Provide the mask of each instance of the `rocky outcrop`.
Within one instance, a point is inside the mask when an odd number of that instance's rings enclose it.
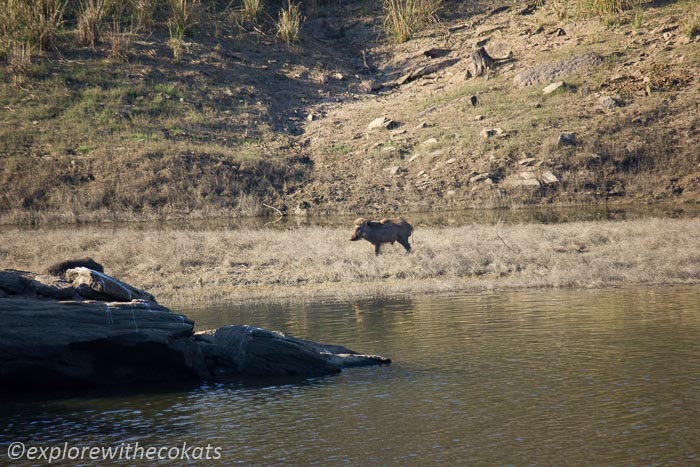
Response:
[[[602,63],[603,59],[600,55],[590,52],[574,56],[555,62],[540,64],[522,72],[516,75],[513,80],[514,84],[519,88],[530,86],[553,81],[558,78],[585,71],[593,67]]]
[[[0,390],[50,389],[60,386],[104,385],[178,381],[217,380],[246,376],[325,375],[336,373],[347,367],[390,363],[383,357],[360,355],[344,347],[316,343],[251,326],[226,326],[216,330],[194,333],[194,321],[159,304],[152,295],[109,276],[86,268],[76,268],[66,271],[66,279],[11,270],[0,271]]]
[[[142,301],[124,303],[110,302],[87,302],[13,298],[2,298],[0,302],[0,386],[6,390],[45,387],[156,382],[207,378],[208,374],[199,348],[192,338],[194,325],[192,321],[161,306]]]
[[[359,355],[355,352],[340,346],[316,343],[288,336],[281,333],[250,326],[241,326],[231,325],[214,330],[197,333],[194,338],[200,345],[209,371],[216,377],[229,377],[233,375],[276,376],[305,374],[322,375],[340,372],[342,368],[390,363],[388,359],[377,356]]]

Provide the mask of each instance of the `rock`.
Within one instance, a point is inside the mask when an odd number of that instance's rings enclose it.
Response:
[[[485,173],[481,173],[473,176],[469,179],[469,183],[472,184],[489,179],[490,174],[487,172]]]
[[[37,389],[45,388],[50,390],[57,386],[117,384],[205,379],[208,375],[201,352],[192,338],[194,322],[163,307],[148,302],[138,301],[126,303],[57,301],[16,298],[0,299],[2,322],[0,329],[0,389],[7,390],[28,388]]]
[[[447,166],[448,165],[453,164],[455,161],[456,163],[456,158],[451,158],[446,161]]]
[[[376,92],[382,89],[383,87],[383,83],[373,80],[366,80],[362,82],[362,84],[363,88],[367,91]]]
[[[601,107],[605,109],[612,109],[620,106],[620,103],[614,98],[610,96],[601,96],[598,101]]]
[[[408,159],[408,163],[410,163],[417,159],[420,156],[417,154],[412,156]]]
[[[500,128],[483,128],[481,132],[481,136],[488,138],[496,136],[504,135],[504,131]]]
[[[25,291],[31,282],[31,280],[25,276],[29,274],[21,271],[10,270],[0,271],[0,288],[10,294],[23,294]]]
[[[473,120],[476,121],[480,121],[484,119],[484,116],[480,114],[481,115],[477,115],[473,117]]]
[[[547,187],[551,187],[555,186],[559,183],[559,179],[550,171],[544,171],[539,175],[538,180],[541,184],[543,186]]]
[[[532,193],[537,192],[541,189],[541,185],[538,179],[538,174],[530,171],[524,171],[517,174],[511,175],[507,177],[502,181],[501,185],[505,188],[519,191]]]
[[[298,202],[294,210],[294,214],[300,216],[305,216],[309,214],[309,211],[311,207],[311,204],[307,201],[303,201],[299,203]]]
[[[72,282],[79,294],[87,298],[98,300],[106,300],[126,302],[134,300],[143,300],[155,302],[155,298],[151,294],[102,273],[83,267],[66,270],[66,279]]]
[[[452,51],[451,49],[439,48],[430,48],[432,49],[425,50],[420,54],[428,57],[432,59],[437,58],[441,58],[450,54]]]
[[[5,270],[0,272],[0,391],[51,390],[57,387],[71,387],[158,382],[216,380],[221,377],[273,375],[315,375],[332,374],[349,367],[391,363],[388,358],[360,355],[344,347],[316,343],[249,326],[226,326],[217,330],[194,334],[194,322],[156,303],[152,295],[139,291],[151,300],[134,299],[124,302],[96,301],[61,301],[30,296],[42,286],[76,290],[71,283],[55,277],[37,276],[28,272]],[[83,268],[69,270],[70,277],[100,278],[114,284],[89,288],[107,296],[116,285],[132,293],[138,289],[108,276]]]
[[[378,117],[371,122],[368,126],[369,130],[381,129],[382,128],[391,130],[395,128],[399,125],[392,120],[386,117]]]
[[[543,89],[542,92],[545,96],[546,95],[550,94],[559,89],[565,89],[565,84],[563,81],[559,81],[550,84]]]
[[[524,167],[533,165],[536,161],[537,163],[537,158],[531,157],[527,158],[525,158],[518,161],[518,164]]]
[[[519,88],[550,82],[557,78],[586,70],[603,62],[603,58],[597,54],[589,52],[562,60],[555,62],[541,64],[518,74],[514,78],[514,84]]]
[[[340,372],[342,368],[390,363],[390,360],[382,357],[359,355],[349,349],[339,346],[314,343],[275,332],[247,325],[237,326],[224,326],[216,330],[197,333],[195,339],[200,344],[209,372],[218,379],[241,375],[261,376],[308,375],[326,375]]]
[[[95,261],[90,257],[79,259],[70,259],[56,263],[46,268],[45,274],[56,276],[63,276],[67,270],[77,267],[85,267],[101,273],[105,272],[103,266]]]
[[[401,168],[398,166],[392,166],[390,167],[384,168],[383,171],[387,172],[391,175],[395,175],[400,172]]]
[[[434,145],[438,143],[438,140],[435,138],[429,138],[421,143],[422,146],[425,146]]]
[[[57,299],[66,299],[75,298],[76,292],[77,292],[72,283],[56,276],[46,275],[36,275],[31,285],[37,295]]]
[[[559,144],[565,146],[575,146],[577,143],[576,134],[572,132],[564,132],[566,133],[561,133],[559,137]]]
[[[392,153],[397,152],[400,150],[395,146],[386,146],[381,149],[381,152],[386,153]]]

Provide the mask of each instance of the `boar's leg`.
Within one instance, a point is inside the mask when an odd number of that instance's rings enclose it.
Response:
[[[399,239],[398,242],[406,249],[407,253],[410,253],[411,251],[411,246],[407,239]]]
[[[375,243],[375,255],[377,255],[377,257],[380,253],[380,248],[381,244],[379,243]]]

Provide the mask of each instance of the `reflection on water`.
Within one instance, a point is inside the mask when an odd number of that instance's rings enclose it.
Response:
[[[670,204],[612,206],[604,205],[551,208],[489,209],[403,213],[415,226],[445,227],[478,224],[505,224],[532,223],[551,224],[580,221],[606,221],[631,220],[649,218],[695,218],[700,216],[700,207],[691,205],[681,206]],[[72,225],[70,229],[90,228],[108,231],[117,230],[190,230],[194,231],[252,229],[290,229],[307,226],[345,227],[351,226],[357,215],[337,216],[291,216],[284,217],[220,218],[132,223],[134,222]],[[66,229],[64,224],[33,226],[0,226],[0,233],[4,230],[37,230]]]
[[[69,441],[80,445],[134,443],[159,446],[170,442],[222,446],[226,465],[285,463],[422,465],[435,463],[594,464],[697,463],[700,446],[700,288],[653,288],[649,289],[588,291],[543,291],[342,304],[243,307],[219,306],[189,312],[201,329],[232,323],[247,323],[280,330],[304,338],[342,344],[364,352],[390,356],[396,362],[391,366],[347,370],[338,376],[291,381],[264,381],[190,387],[126,394],[93,394],[83,397],[57,397],[51,400],[22,399],[4,403],[0,439],[3,446],[17,440],[40,444]]]

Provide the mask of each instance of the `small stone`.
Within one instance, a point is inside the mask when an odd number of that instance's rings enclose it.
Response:
[[[416,127],[419,129],[424,129],[429,127],[430,125],[426,122],[422,122]]]
[[[394,146],[387,146],[385,147],[384,147],[380,150],[384,153],[390,153],[397,152],[398,150],[398,148]]]
[[[420,171],[417,175],[417,177],[419,177],[426,174],[427,173],[424,170]]]
[[[446,163],[446,164],[450,165],[448,164],[454,164],[452,163],[456,162],[456,158],[451,158],[447,160]]]
[[[543,171],[538,178],[539,182],[544,186],[549,186],[549,187],[557,185],[559,183],[559,179],[550,171]]]
[[[481,173],[473,176],[469,179],[469,183],[472,184],[477,183],[481,181],[489,179],[489,173],[487,172],[485,173]]]
[[[576,134],[572,132],[566,132],[559,135],[559,143],[560,145],[571,146],[575,146],[577,143]]]
[[[533,157],[528,157],[530,158],[525,158],[518,161],[518,164],[524,167],[533,165],[537,160],[537,159]]]
[[[309,113],[306,118],[307,121],[311,122],[315,120],[316,120],[317,117],[312,113]]]
[[[338,80],[344,80],[345,78],[345,76],[341,73],[337,72],[333,74],[333,77]]]
[[[421,143],[421,145],[425,146],[437,144],[438,142],[436,138],[429,138]]]
[[[456,193],[455,190],[448,190],[446,193],[447,196],[450,197],[455,196]]]
[[[417,159],[420,156],[417,154],[412,156],[408,159],[408,163],[410,163]]]
[[[368,126],[368,130],[378,129],[382,128],[391,130],[395,128],[399,125],[392,120],[386,117],[378,117],[371,122]]]
[[[488,138],[501,135],[503,134],[503,130],[499,127],[500,128],[486,128],[482,129],[481,134],[483,137]]]
[[[542,92],[545,95],[550,94],[555,91],[561,88],[563,89],[565,87],[565,83],[563,81],[559,81],[550,84],[543,89]]]
[[[401,170],[399,166],[393,166],[385,168],[384,167],[383,171],[387,172],[391,175],[395,175],[401,171],[399,170]]]
[[[620,106],[620,104],[617,100],[610,96],[601,96],[598,101],[601,107],[607,109],[612,109]]]
[[[480,121],[484,119],[484,116],[480,114],[481,115],[477,115],[473,117],[473,120],[476,121]]]

